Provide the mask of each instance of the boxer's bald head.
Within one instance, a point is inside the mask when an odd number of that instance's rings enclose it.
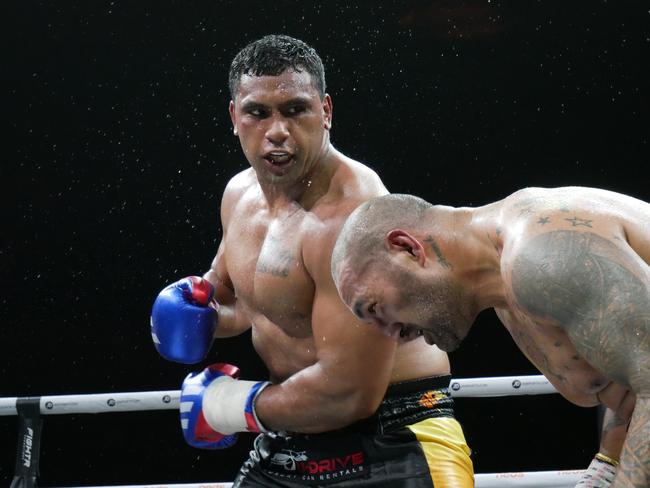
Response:
[[[360,320],[374,324],[384,333],[400,341],[416,339],[423,335],[426,341],[448,351],[455,350],[467,333],[472,322],[471,314],[466,312],[467,295],[454,273],[452,265],[446,261],[439,245],[447,240],[453,225],[450,208],[435,206],[415,196],[394,194],[375,198],[361,205],[349,216],[340,233],[333,251],[331,266],[333,279],[343,301]]]
[[[431,204],[418,197],[404,194],[391,194],[374,198],[362,204],[349,216],[340,233],[333,251],[331,264],[333,278],[337,284],[343,262],[350,264],[350,270],[360,274],[370,262],[383,259],[381,255],[387,251],[385,243],[386,237],[391,230],[398,228],[412,230],[420,229],[424,222],[427,212],[434,208]]]

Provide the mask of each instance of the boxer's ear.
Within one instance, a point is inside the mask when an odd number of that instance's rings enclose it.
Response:
[[[332,119],[333,109],[332,102],[331,98],[329,94],[325,94],[322,104],[323,110],[324,128],[329,131],[332,127]]]
[[[235,103],[232,99],[229,104],[229,113],[231,120],[233,128],[233,133],[236,137],[238,135],[237,124],[235,107]]]
[[[389,251],[406,253],[410,259],[416,261],[422,266],[426,260],[426,254],[423,246],[418,239],[405,230],[399,229],[393,229],[386,234],[385,242]]]

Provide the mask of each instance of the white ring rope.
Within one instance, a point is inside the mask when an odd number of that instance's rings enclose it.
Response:
[[[44,396],[40,397],[40,411],[42,415],[116,412],[179,409],[180,390],[142,392]],[[543,375],[533,375],[531,376],[518,376],[452,379],[449,388],[453,397],[491,397],[548,394],[558,392]],[[17,415],[16,402],[19,397],[5,397],[0,399],[0,416]]]
[[[525,488],[573,488],[585,470],[567,470],[562,471],[517,472],[501,473],[475,474],[475,488],[506,488],[510,487]],[[221,482],[223,483],[168,484],[142,485],[107,486],[81,487],[63,487],[66,488],[230,488],[232,483]]]
[[[174,410],[179,408],[180,390],[159,391],[43,396],[39,398],[41,415],[49,415],[91,413],[102,413],[159,410]],[[532,375],[528,376],[517,376],[452,379],[449,388],[452,397],[496,397],[545,394],[557,393],[557,391],[543,375]],[[569,488],[576,484],[585,470],[572,470],[568,471],[549,471],[475,474],[476,488],[505,488],[509,487],[526,488]],[[105,486],[83,487],[76,488],[230,488],[233,483],[225,482],[220,483],[209,482],[205,483]],[[0,397],[0,416],[17,415],[16,403],[20,397]]]

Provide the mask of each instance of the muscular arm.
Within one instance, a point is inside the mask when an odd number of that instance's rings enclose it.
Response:
[[[530,314],[540,318],[553,321],[565,330],[579,353],[590,363],[613,380],[636,393],[636,403],[623,449],[619,470],[613,487],[650,487],[650,376],[650,282],[648,269],[624,243],[607,239],[593,232],[555,231],[538,235],[524,245],[512,268],[512,287],[519,305]],[[607,404],[616,412],[619,405]]]
[[[212,263],[210,270],[205,273],[203,277],[212,283],[215,288],[215,297],[219,305],[218,316],[218,325],[213,336],[220,338],[236,336],[251,328],[251,323],[247,315],[242,308],[241,303],[238,303],[226,264],[225,255],[226,248],[225,244],[231,211],[238,197],[238,190],[232,179],[225,189],[221,205],[221,218],[223,234],[217,253]]]
[[[628,421],[622,419],[615,414],[610,408],[606,408],[603,420],[599,452],[617,461],[620,460],[622,449],[625,439],[627,429]]]
[[[307,433],[317,433],[341,428],[357,420],[370,416],[379,406],[389,382],[396,343],[371,328],[353,321],[346,309],[346,313],[328,312],[327,323],[314,328],[316,341],[319,342],[317,362],[295,374],[280,384],[266,388],[258,398],[256,404],[256,413],[266,427],[273,430],[283,430]]]
[[[374,328],[360,323],[341,301],[331,278],[329,259],[335,238],[317,238],[318,251],[310,270],[316,286],[311,319],[314,342],[317,352],[317,361],[312,365],[296,373],[282,383],[265,389],[257,399],[256,412],[265,426],[271,429],[315,433],[340,428],[374,413],[382,399],[390,380],[396,346],[396,342],[381,334]]]
[[[237,300],[228,274],[223,256],[224,252],[223,240],[216,255],[209,271],[205,273],[203,277],[212,283],[215,288],[215,297],[219,305],[218,316],[218,327],[216,328],[214,336],[218,338],[232,337],[240,334],[247,330],[251,327],[251,323],[247,315],[242,308],[241,304]]]

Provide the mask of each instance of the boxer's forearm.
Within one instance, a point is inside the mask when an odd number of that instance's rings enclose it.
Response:
[[[251,327],[251,323],[247,315],[236,306],[236,304],[230,305],[219,305],[219,314],[218,325],[215,331],[214,338],[222,338],[233,337],[243,333]]]
[[[617,417],[611,409],[606,408],[603,420],[603,424],[600,443],[599,452],[606,456],[615,460],[620,460],[622,450],[626,435],[627,429],[628,421]]]
[[[635,409],[627,434],[616,479],[611,488],[647,488],[650,484],[650,395],[643,396],[637,394]]]
[[[599,487],[611,487],[614,481],[618,467],[622,449],[625,438],[628,421],[619,417],[609,408],[605,407],[599,450],[596,454],[576,485],[575,488]]]
[[[219,305],[218,312],[218,325],[215,330],[214,338],[224,338],[236,336],[248,330],[251,326],[251,322],[246,314],[242,309],[241,304],[239,304],[233,291],[223,283],[217,274],[214,270],[210,270],[204,274],[203,278],[209,281],[214,286],[216,299]]]
[[[337,313],[329,313],[329,322],[313,320],[315,337],[320,337],[317,362],[297,372],[281,383],[267,388],[257,397],[256,412],[263,425],[272,430],[283,430],[304,433],[320,433],[341,428],[373,414],[380,405],[390,381],[393,368],[396,342],[371,328],[362,325],[347,327],[339,325],[342,319]],[[331,306],[330,311],[336,310]]]
[[[280,384],[267,387],[256,400],[255,412],[263,425],[270,430],[306,433],[318,433],[338,429],[371,415],[376,411],[383,397],[384,390],[371,387],[364,388],[351,382],[345,382],[345,376],[321,374],[319,363],[317,363]]]

